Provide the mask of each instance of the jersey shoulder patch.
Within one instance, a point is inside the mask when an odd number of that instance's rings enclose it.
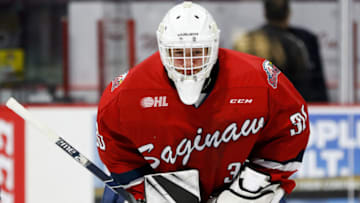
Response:
[[[271,62],[267,60],[266,59],[263,63],[263,69],[267,75],[267,80],[270,86],[275,89],[277,88],[278,79],[278,75],[281,73],[279,69]]]
[[[117,88],[118,88],[123,81],[126,77],[128,73],[128,72],[125,73],[119,76],[112,80],[112,84],[111,91],[112,92]]]

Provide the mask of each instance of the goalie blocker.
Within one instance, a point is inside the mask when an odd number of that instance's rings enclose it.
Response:
[[[251,168],[245,164],[240,173],[233,182],[230,187],[221,192],[218,196],[213,198],[208,201],[208,203],[279,203],[285,193],[283,189],[281,188],[279,183],[271,182],[269,175],[262,173]]]

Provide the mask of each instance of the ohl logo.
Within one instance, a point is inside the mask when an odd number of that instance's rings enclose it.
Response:
[[[142,98],[140,103],[143,108],[160,107],[167,107],[168,105],[167,100],[166,102],[167,97],[165,96],[157,96],[153,97],[146,97]]]

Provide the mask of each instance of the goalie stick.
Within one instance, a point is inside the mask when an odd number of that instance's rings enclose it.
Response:
[[[109,176],[94,164],[68,143],[64,139],[59,136],[52,130],[48,127],[39,121],[27,110],[19,103],[12,97],[6,102],[6,106],[13,111],[18,115],[24,119],[24,120],[29,122],[36,127],[41,131],[43,135],[47,136],[50,140],[50,141],[54,143],[75,159],[79,163],[86,168],[103,182],[111,189],[125,199],[124,203],[136,203],[135,198],[128,192],[124,189]]]

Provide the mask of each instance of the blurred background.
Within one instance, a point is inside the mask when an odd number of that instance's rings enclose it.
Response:
[[[167,10],[180,1],[170,0],[96,1],[72,0],[0,0],[0,106],[5,103],[10,96],[27,105],[29,110],[52,127],[83,153],[98,164],[102,165],[97,156],[95,141],[95,129],[96,107],[102,92],[112,79],[125,72],[157,50],[155,30]],[[325,93],[326,97],[315,100],[308,100],[311,126],[311,137],[308,150],[305,155],[304,166],[295,177],[298,184],[293,194],[288,197],[288,202],[360,202],[360,56],[360,0],[291,0],[290,24],[310,32],[318,39],[309,45],[318,47],[320,66],[313,65],[310,77],[323,83],[313,85],[314,89],[323,84],[325,91],[312,93],[318,95]],[[50,202],[98,202],[102,192],[103,185],[83,169],[37,135],[38,133],[2,106],[0,110],[0,168],[1,202],[29,203]],[[208,9],[215,19],[221,31],[221,47],[233,49],[244,46],[244,35],[266,23],[262,0],[201,0],[196,2]],[[311,59],[314,53],[309,50],[308,54]]]

